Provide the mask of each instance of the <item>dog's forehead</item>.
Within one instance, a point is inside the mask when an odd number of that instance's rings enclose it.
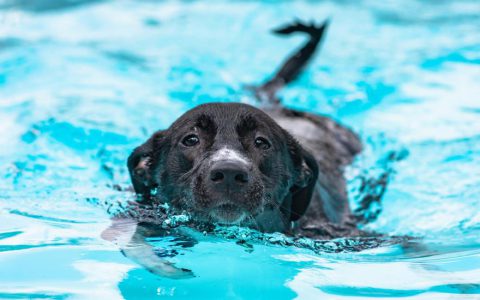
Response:
[[[197,126],[201,128],[215,127],[216,131],[221,132],[229,132],[238,131],[239,128],[254,129],[260,127],[270,127],[274,121],[269,118],[264,112],[252,106],[238,103],[212,103],[201,105],[185,113],[178,121],[186,125],[187,122],[189,126]]]

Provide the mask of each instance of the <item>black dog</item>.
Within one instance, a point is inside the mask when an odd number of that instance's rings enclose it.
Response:
[[[168,129],[157,132],[129,156],[128,165],[135,192],[141,195],[143,204],[168,203],[174,211],[186,212],[200,222],[211,222],[246,226],[265,232],[282,232],[288,234],[318,237],[320,228],[322,237],[330,238],[345,234],[345,227],[352,232],[357,228],[352,221],[347,195],[343,170],[362,149],[360,139],[348,129],[328,118],[282,107],[276,95],[280,88],[297,78],[318,47],[328,23],[319,27],[297,23],[274,31],[279,34],[301,32],[309,34],[310,39],[300,50],[287,60],[275,76],[268,82],[253,91],[265,109],[261,110],[249,105],[237,103],[213,103],[201,105],[187,112],[175,121]],[[167,264],[156,261],[157,270],[149,269],[153,272],[171,276],[175,271]],[[137,259],[143,255],[129,253]],[[144,261],[144,265],[152,264]]]
[[[236,103],[214,103],[201,105],[187,112],[171,125],[168,129],[156,132],[146,143],[136,149],[127,160],[135,192],[142,195],[145,202],[166,202],[179,211],[186,211],[199,220],[248,226],[263,231],[290,232],[294,221],[297,226],[308,226],[312,223],[332,223],[342,225],[349,221],[350,214],[343,175],[343,169],[361,149],[361,143],[354,133],[330,119],[282,107],[276,96],[276,90],[295,79],[315,51],[325,30],[326,23],[319,28],[298,23],[275,31],[279,33],[305,32],[310,34],[311,39],[302,49],[288,60],[274,78],[256,90],[256,94],[261,101],[270,105],[263,111],[248,105]]]

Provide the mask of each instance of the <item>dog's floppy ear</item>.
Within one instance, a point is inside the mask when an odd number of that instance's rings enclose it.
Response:
[[[152,187],[152,171],[151,166],[154,153],[158,153],[155,149],[161,142],[164,136],[164,131],[158,131],[150,137],[145,143],[135,149],[128,158],[127,165],[133,186],[136,193],[142,195],[144,200],[150,199],[150,194]]]
[[[302,147],[292,138],[290,146],[290,152],[294,165],[296,177],[292,188],[290,189],[291,195],[290,221],[296,221],[304,214],[311,200],[313,194],[319,171],[318,165],[313,155]]]

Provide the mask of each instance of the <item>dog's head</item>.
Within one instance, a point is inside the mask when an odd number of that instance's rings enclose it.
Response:
[[[136,149],[129,158],[128,165],[135,191],[142,195],[144,199],[168,202],[175,209],[184,210],[200,219],[230,224],[255,222],[258,216],[267,213],[277,213],[284,222],[295,221],[305,212],[311,198],[318,173],[318,168],[314,158],[294,140],[290,134],[283,129],[264,112],[249,105],[234,103],[217,103],[201,105],[187,112],[178,119],[166,130],[157,132],[144,144]]]

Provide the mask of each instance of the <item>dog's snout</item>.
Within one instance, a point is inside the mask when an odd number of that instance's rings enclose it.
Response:
[[[212,165],[210,172],[210,180],[217,185],[223,186],[227,186],[233,188],[240,187],[249,181],[249,173],[248,169],[246,165],[240,162],[236,161],[218,161]]]

